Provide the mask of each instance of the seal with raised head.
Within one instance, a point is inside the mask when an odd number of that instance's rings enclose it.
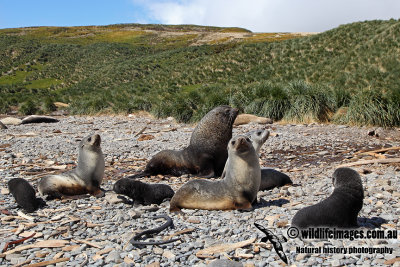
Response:
[[[316,226],[321,226],[343,228],[353,228],[358,226],[357,221],[357,216],[363,205],[364,192],[361,179],[358,173],[354,170],[350,168],[337,168],[333,174],[333,181],[334,189],[331,195],[326,199],[314,205],[299,210],[295,215],[292,221],[292,225],[298,228],[306,228]]]
[[[261,175],[260,166],[258,160],[258,156],[249,138],[240,134],[229,141],[228,150],[229,155],[225,178],[220,180],[213,181],[202,179],[192,180],[183,185],[175,194],[170,202],[170,212],[178,211],[183,208],[190,209],[220,210],[243,209],[250,209],[252,202],[256,199],[258,190],[260,185]]]
[[[261,168],[261,181],[259,191],[268,190],[289,184],[292,184],[290,177],[283,173],[273,169],[269,168]],[[266,142],[270,134],[270,132],[266,129],[256,129],[258,130],[251,131],[245,134],[245,135],[249,137],[256,152],[259,156],[262,145]],[[227,162],[224,171],[221,178],[225,178],[225,169],[227,168],[228,160]]]
[[[171,150],[165,150],[158,153],[148,162],[143,173],[137,175],[131,176],[131,178],[162,174],[168,174],[178,176],[188,173],[206,177],[212,177],[221,175],[228,156],[227,149],[227,145],[232,136],[232,125],[238,113],[238,110],[229,106],[223,105],[215,108],[208,112],[199,122],[192,133],[189,146],[184,149],[179,151]]]
[[[164,199],[169,198],[173,198],[174,192],[170,186],[165,184],[148,184],[143,182],[128,178],[124,178],[119,180],[114,184],[113,189],[116,193],[125,195],[129,197],[133,200],[141,204],[147,205],[154,204],[161,204]]]
[[[37,198],[34,188],[29,184],[29,182],[21,178],[12,178],[8,183],[8,187],[10,192],[13,196],[19,206],[28,212],[33,212],[41,207],[45,206],[45,202],[41,198]]]
[[[255,150],[257,155],[259,156],[262,145],[265,143],[268,138],[270,134],[270,132],[266,129],[256,129],[258,130],[251,131],[245,134],[244,135],[248,137],[250,140]],[[221,176],[222,180],[225,176],[225,171],[228,167],[228,160],[225,164],[224,170]]]
[[[88,193],[97,196],[102,194],[100,187],[104,174],[105,165],[104,158],[100,145],[101,141],[100,135],[94,134],[83,138],[79,144],[78,164],[76,168],[68,172],[56,175],[52,175],[44,177],[41,179],[38,185],[38,189],[41,195],[47,195],[51,198],[60,198],[64,196],[73,196],[86,194]]]

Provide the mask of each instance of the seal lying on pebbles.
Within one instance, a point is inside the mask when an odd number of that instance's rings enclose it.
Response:
[[[169,198],[173,198],[174,192],[170,186],[165,184],[149,184],[138,181],[128,178],[124,178],[119,180],[114,184],[113,189],[116,193],[125,195],[138,202],[145,205],[156,204],[161,204],[164,199]]]
[[[175,194],[170,203],[170,212],[178,211],[183,208],[192,209],[220,210],[239,209],[248,209],[252,207],[251,203],[256,199],[258,190],[260,185],[261,175],[260,166],[258,161],[258,157],[250,140],[248,137],[239,135],[233,138],[229,141],[228,150],[229,155],[225,178],[221,180],[213,181],[199,179],[190,181],[182,186]]]
[[[260,124],[272,124],[273,122],[270,118],[260,117],[250,114],[240,114],[236,119],[234,122],[235,127],[236,126],[246,124],[248,124],[252,122]]]
[[[36,198],[36,194],[34,189],[29,183],[29,182],[21,178],[13,178],[8,182],[8,186],[9,190],[15,199],[18,205],[26,211],[29,212],[33,212],[41,207],[45,206],[45,202],[40,198]]]
[[[348,168],[337,168],[333,174],[333,181],[334,189],[332,194],[326,199],[317,204],[305,208],[298,211],[295,215],[292,221],[292,225],[301,228],[306,228],[314,226],[320,226],[344,228],[348,228],[357,227],[357,216],[362,207],[364,195],[362,183],[360,176],[355,170]]]
[[[86,137],[80,142],[79,146],[78,163],[77,168],[65,173],[43,177],[38,184],[38,189],[41,195],[47,195],[51,198],[60,198],[63,196],[69,196],[80,195],[89,193],[96,196],[103,194],[100,187],[104,174],[105,165],[104,158],[100,145],[101,141],[100,135],[94,134]]]
[[[276,187],[279,187],[290,184],[294,184],[293,183],[289,176],[283,173],[273,169],[269,168],[262,168],[261,171],[261,182],[260,186],[259,191],[270,190]]]
[[[288,184],[292,184],[291,178],[285,174],[276,170],[268,168],[261,168],[261,182],[260,186],[259,191],[268,190]],[[266,141],[271,133],[265,129],[257,129],[259,130],[252,131],[244,135],[249,137],[256,152],[258,156],[262,146]],[[225,178],[225,170],[222,175],[221,178]],[[226,170],[227,167],[225,165]]]
[[[34,115],[33,115],[23,118],[21,124],[38,123],[54,123],[59,122],[59,120],[52,117],[46,116]]]
[[[143,173],[136,175],[130,177],[133,178],[161,174],[170,174],[176,176],[188,173],[206,177],[212,177],[221,175],[228,156],[227,149],[227,145],[232,136],[232,125],[238,113],[238,110],[229,106],[218,106],[206,114],[200,121],[192,133],[189,146],[184,149],[179,151],[169,150],[165,150],[158,153],[148,162]]]

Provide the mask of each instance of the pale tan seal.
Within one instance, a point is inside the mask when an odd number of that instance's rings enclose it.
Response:
[[[100,135],[95,134],[86,137],[82,140],[79,145],[78,164],[76,168],[68,172],[56,175],[47,176],[42,178],[38,185],[38,189],[41,195],[47,195],[51,198],[60,198],[63,196],[70,196],[86,194],[99,195],[102,193],[100,187],[104,174],[105,165],[104,158],[100,145],[101,141]]]
[[[246,124],[248,124],[252,122],[260,124],[271,124],[273,123],[272,119],[258,116],[250,114],[241,114],[239,115],[238,115],[234,123],[235,126]]]
[[[190,181],[177,190],[170,203],[170,212],[178,211],[183,208],[190,209],[221,210],[240,209],[248,209],[252,207],[252,202],[256,199],[258,190],[260,185],[261,175],[260,166],[258,160],[258,156],[249,138],[245,136],[236,136],[229,141],[228,150],[229,155],[225,178],[217,181],[213,181],[202,179],[194,180]]]

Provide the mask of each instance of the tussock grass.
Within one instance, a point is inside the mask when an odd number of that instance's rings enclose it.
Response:
[[[70,111],[75,114],[122,113],[144,110],[152,113],[159,117],[173,116],[183,122],[195,122],[216,105],[229,104],[238,108],[242,111],[279,120],[302,122],[314,121],[323,122],[330,121],[357,124],[373,124],[387,127],[399,125],[399,89],[400,61],[398,57],[400,42],[400,20],[395,20],[369,21],[345,25],[323,33],[304,37],[293,34],[247,34],[243,29],[179,25],[172,26],[128,24],[86,27],[43,27],[0,30],[0,113],[19,105],[21,113],[46,113],[54,109],[50,102],[60,101],[70,104]],[[200,35],[212,32],[244,32],[244,39],[209,45],[196,45]]]

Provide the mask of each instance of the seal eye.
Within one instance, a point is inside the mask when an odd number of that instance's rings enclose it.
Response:
[[[235,145],[235,141],[231,141],[231,144],[234,145]]]
[[[246,141],[251,142],[249,138],[246,138]]]
[[[91,142],[91,137],[90,137],[86,140],[89,142]]]
[[[258,137],[260,134],[261,136],[261,131],[257,132]]]

